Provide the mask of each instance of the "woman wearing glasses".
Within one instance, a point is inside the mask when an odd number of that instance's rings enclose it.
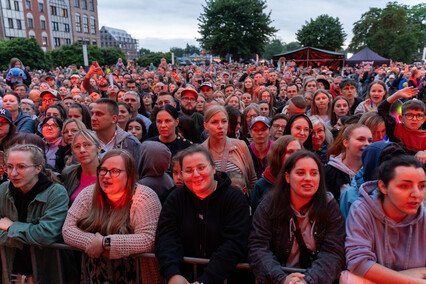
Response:
[[[56,153],[59,149],[59,145],[66,146],[62,139],[61,130],[62,132],[63,123],[60,119],[54,116],[46,117],[41,125],[43,137],[43,140],[45,144],[46,161],[47,165],[56,170]]]
[[[179,153],[184,187],[174,189],[167,198],[161,213],[156,236],[155,251],[161,267],[161,272],[169,284],[176,283],[214,283],[223,283],[223,280],[228,279],[228,283],[242,283],[240,279],[234,282],[230,276],[237,263],[243,260],[245,253],[250,222],[249,217],[249,206],[243,194],[239,189],[232,186],[229,177],[224,173],[216,172],[212,156],[206,148],[199,145],[194,145]],[[196,279],[194,279],[192,265],[185,265],[182,261],[184,256],[203,258],[210,258],[210,263],[204,266],[199,264]]]
[[[309,118],[304,114],[294,114],[289,120],[283,133],[283,135],[291,135],[299,140],[302,145],[308,150],[312,149],[312,131],[313,127],[311,122]]]
[[[56,154],[56,169],[60,172],[67,166],[71,165],[72,159],[71,144],[76,133],[80,130],[85,130],[86,126],[80,120],[76,119],[69,119],[63,124],[62,133],[62,139],[65,145],[64,146],[60,145]]]
[[[154,238],[161,207],[158,197],[150,188],[140,185],[136,185],[136,168],[132,157],[126,150],[115,149],[107,152],[100,162],[97,172],[98,176],[95,184],[88,187],[79,193],[75,201],[69,210],[63,229],[63,236],[66,243],[85,251],[86,265],[83,272],[90,279],[84,279],[83,283],[134,283],[136,279],[136,260],[131,255],[144,252],[151,252],[154,247]],[[152,279],[143,278],[149,283],[159,283],[159,276],[155,269],[150,270],[143,262],[141,275]]]
[[[327,153],[328,146],[333,142],[333,136],[331,132],[326,124],[319,115],[310,115],[309,118],[313,126],[312,135],[312,149],[317,155],[320,159],[324,166],[328,162]]]
[[[39,283],[59,283],[59,274],[57,270],[56,251],[44,248],[40,250],[36,246],[46,246],[59,241],[61,237],[61,229],[68,210],[68,196],[65,189],[53,173],[46,168],[46,163],[42,149],[32,144],[26,145],[16,145],[9,149],[6,156],[6,169],[10,182],[3,183],[0,187],[0,245],[5,246],[9,272],[15,275],[10,279],[25,282],[24,276],[31,278],[34,272],[31,265],[30,245],[35,245],[35,255],[38,265],[38,277]],[[27,278],[29,284],[31,280]]]

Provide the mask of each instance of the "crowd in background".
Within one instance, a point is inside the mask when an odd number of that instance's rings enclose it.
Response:
[[[65,277],[69,283],[133,283],[136,278],[136,260],[132,255],[143,252],[155,252],[157,259],[143,260],[140,264],[144,283],[211,283],[251,283],[255,277],[263,283],[332,283],[338,279],[343,283],[426,283],[426,251],[423,243],[426,237],[425,187],[426,137],[426,66],[394,63],[390,66],[360,66],[331,70],[324,66],[305,67],[281,58],[277,65],[240,63],[181,66],[173,66],[163,59],[158,67],[145,68],[119,62],[114,66],[100,66],[95,62],[86,70],[73,65],[48,71],[31,70],[19,58],[13,58],[0,80],[0,235],[1,245],[7,247],[8,271],[14,280],[31,281],[33,273],[29,251],[31,245],[43,246],[62,241],[81,250],[86,266],[81,268],[79,253],[62,253],[66,263],[62,276],[56,270],[55,259],[49,249],[37,250],[38,272],[41,283],[58,283],[58,277]],[[183,256],[211,259],[208,265],[198,267],[198,277],[193,281],[193,268],[182,263]],[[238,262],[249,262],[253,271],[239,271],[234,268]],[[280,266],[307,269],[302,272],[284,273]]]

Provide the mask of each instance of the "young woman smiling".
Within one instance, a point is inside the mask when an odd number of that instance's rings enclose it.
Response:
[[[277,183],[271,194],[267,195],[259,205],[254,215],[249,241],[248,259],[254,274],[262,283],[333,283],[338,277],[344,266],[345,259],[344,254],[345,222],[339,207],[331,194],[327,193],[324,181],[325,177],[321,163],[314,153],[302,150],[294,153],[287,159],[283,167]],[[282,270],[281,265],[294,268],[303,268],[308,269],[303,273],[286,273]]]
[[[329,161],[325,168],[327,189],[332,192],[336,200],[339,202],[341,193],[350,185],[352,179],[361,168],[362,166],[362,160],[361,158],[362,152],[367,146],[373,142],[372,134],[369,128],[364,125],[358,124],[352,124],[343,128],[334,142],[330,146],[327,153],[329,157]]]

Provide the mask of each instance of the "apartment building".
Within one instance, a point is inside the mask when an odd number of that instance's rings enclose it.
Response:
[[[113,47],[119,47],[123,52],[126,56],[127,60],[132,60],[139,57],[138,54],[138,40],[132,38],[130,34],[128,34],[125,30],[119,29],[103,26],[100,31],[101,45],[102,48]]]

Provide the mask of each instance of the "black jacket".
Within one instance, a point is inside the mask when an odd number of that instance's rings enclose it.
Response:
[[[290,227],[291,219],[286,219],[280,222],[272,219],[270,207],[272,199],[272,195],[268,195],[262,201],[254,214],[252,227],[249,240],[249,252],[248,250],[249,261],[255,275],[261,283],[267,284],[274,283],[282,283],[287,275],[280,267],[285,265],[290,255],[295,237],[291,238]],[[317,256],[305,273],[304,280],[308,283],[332,283],[337,278],[344,267],[345,263],[344,240],[345,242],[345,221],[338,205],[330,195],[327,207],[326,218],[320,222],[311,220],[313,239],[314,237]]]
[[[238,263],[243,260],[246,250],[250,223],[249,216],[249,207],[243,193],[238,189],[232,186],[229,177],[224,173],[219,172],[214,176],[218,183],[217,189],[202,201],[186,187],[173,190],[166,200],[160,215],[156,236],[155,247],[155,252],[161,267],[161,272],[168,281],[175,274],[181,275],[191,282],[192,266],[187,267],[181,263],[184,256],[210,259],[209,264],[199,271],[197,280],[201,283],[207,284],[214,283],[223,283],[223,280],[228,278]]]

